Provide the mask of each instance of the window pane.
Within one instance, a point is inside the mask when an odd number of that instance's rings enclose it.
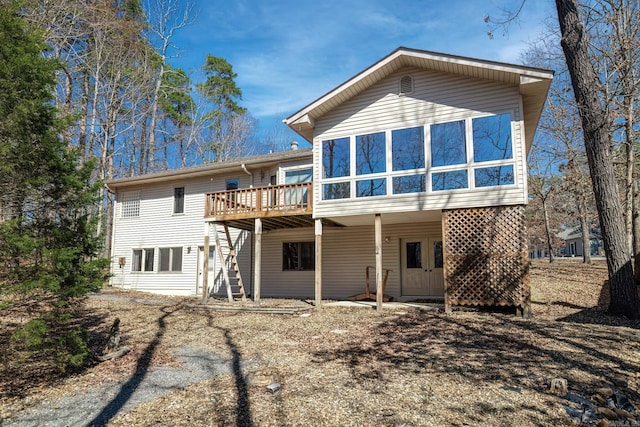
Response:
[[[136,250],[133,250],[132,263],[132,271],[142,271],[142,250],[138,249],[134,249]]]
[[[431,162],[433,167],[461,164],[467,163],[466,154],[465,121],[458,121],[431,125],[430,129],[431,141]]]
[[[406,242],[406,264],[407,268],[422,268],[421,242]]]
[[[300,259],[299,270],[314,270],[315,266],[315,242],[300,242]]]
[[[307,182],[312,182],[312,169],[303,169],[301,170],[293,170],[285,172],[285,183],[287,184]]]
[[[298,258],[298,245],[295,243],[288,243],[284,242],[283,245],[283,270],[297,270]]]
[[[226,189],[227,191],[236,190],[239,188],[239,182],[237,179],[233,179],[231,180],[227,180],[226,183]]]
[[[473,119],[473,135],[474,161],[478,162],[483,161],[510,159],[512,158],[511,125],[510,113],[501,115],[484,117]]]
[[[426,187],[425,182],[425,175],[412,175],[414,176],[409,176],[393,177],[393,193],[397,194],[424,192]]]
[[[154,265],[154,249],[145,249],[144,252],[144,271],[153,271]]]
[[[443,268],[443,242],[441,241],[435,241],[433,242],[434,264],[433,268]]]
[[[176,248],[172,248],[172,258],[171,271],[177,272],[181,272],[182,262],[182,256],[183,248],[181,247],[174,247]]]
[[[514,184],[513,165],[505,166],[475,169],[475,187],[483,187],[505,185]]]
[[[341,183],[323,184],[323,200],[342,199],[350,197],[350,182],[339,182]]]
[[[356,187],[357,197],[363,197],[385,195],[386,193],[386,178],[378,178],[380,179],[362,180],[356,182]]]
[[[425,167],[424,154],[424,134],[423,127],[410,128],[397,130],[392,131],[392,163],[393,171],[417,169]]]
[[[385,132],[356,136],[356,174],[358,175],[385,172],[386,170]]]
[[[170,248],[160,248],[159,251],[159,271],[170,271]]]
[[[122,193],[122,200],[121,217],[139,217],[140,211],[140,191],[131,191]]]
[[[435,173],[432,174],[432,191],[449,190],[453,189],[468,188],[468,176],[466,170],[460,170],[458,171],[454,171]]]
[[[336,177],[349,176],[350,172],[350,139],[348,137],[337,139],[322,141],[322,156],[323,178],[331,178]]]
[[[178,188],[174,188],[174,213],[183,213],[184,211],[184,187],[180,187]]]

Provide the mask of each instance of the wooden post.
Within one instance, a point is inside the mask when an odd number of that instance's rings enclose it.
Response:
[[[381,215],[376,213],[374,222],[375,230],[375,243],[376,265],[376,307],[377,311],[382,311],[383,296],[384,290],[383,290],[382,267],[382,234]]]
[[[261,268],[262,238],[262,223],[260,218],[255,218],[255,229],[254,234],[255,238],[254,255],[254,302],[260,302],[261,282]],[[262,196],[260,194],[260,199]]]
[[[204,303],[207,303],[209,294],[208,285],[209,256],[209,248],[210,244],[209,239],[209,231],[210,223],[205,221],[204,232],[203,254],[202,273],[202,298]]]
[[[446,224],[449,215],[448,211],[444,210],[441,213],[441,231],[443,242],[443,271],[444,293],[444,298],[445,314],[452,314],[452,309],[451,304],[449,298],[449,289],[448,283],[449,267],[447,250],[449,235],[449,229]]]
[[[322,222],[320,219],[316,219],[315,222],[315,307],[318,309],[322,307]]]

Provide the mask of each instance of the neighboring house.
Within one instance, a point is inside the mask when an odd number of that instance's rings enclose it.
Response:
[[[398,300],[442,299],[448,309],[453,305],[510,305],[528,311],[530,298],[524,208],[527,201],[527,173],[526,160],[553,75],[552,71],[411,49],[400,48],[286,119],[285,123],[312,144],[311,148],[108,182],[117,197],[114,222],[112,284],[164,293],[199,295],[203,281],[213,293],[227,294],[219,258],[213,255],[213,247],[229,255],[224,239],[214,242],[227,225],[237,254],[245,290],[254,297],[292,297],[342,299],[364,292],[367,273],[380,308],[383,294]]]
[[[565,243],[564,247],[560,250],[561,255],[572,257],[582,257],[584,253],[584,247],[582,239],[582,230],[580,226],[568,228],[557,234]],[[589,254],[592,256],[597,255],[601,255],[603,251],[603,243],[599,228],[591,228],[589,235],[589,245],[590,243]]]

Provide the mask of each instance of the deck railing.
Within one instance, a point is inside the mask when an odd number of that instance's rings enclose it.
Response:
[[[307,214],[312,214],[312,182],[304,182],[306,183],[287,184],[231,190],[210,193],[206,193],[205,217],[214,218],[221,220],[230,219]]]

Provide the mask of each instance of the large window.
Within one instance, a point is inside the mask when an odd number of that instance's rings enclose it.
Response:
[[[181,272],[182,268],[182,247],[174,247],[170,248],[159,248],[159,264],[158,271],[163,272]]]
[[[293,271],[306,270],[314,270],[315,266],[315,242],[285,242],[283,245],[283,270],[288,271],[295,270]]]
[[[174,188],[174,206],[173,213],[176,214],[180,214],[184,213],[184,187],[176,187],[178,188]]]
[[[122,193],[121,204],[121,215],[123,218],[128,217],[140,217],[140,191],[130,191]]]
[[[149,272],[154,270],[154,256],[155,252],[153,248],[147,248],[143,249],[133,249],[132,264],[132,272]]]
[[[515,184],[515,164],[510,113],[469,118],[459,120],[350,136],[321,141],[322,176],[321,181],[323,200],[375,197],[390,194],[403,194],[446,191],[508,185]]]

